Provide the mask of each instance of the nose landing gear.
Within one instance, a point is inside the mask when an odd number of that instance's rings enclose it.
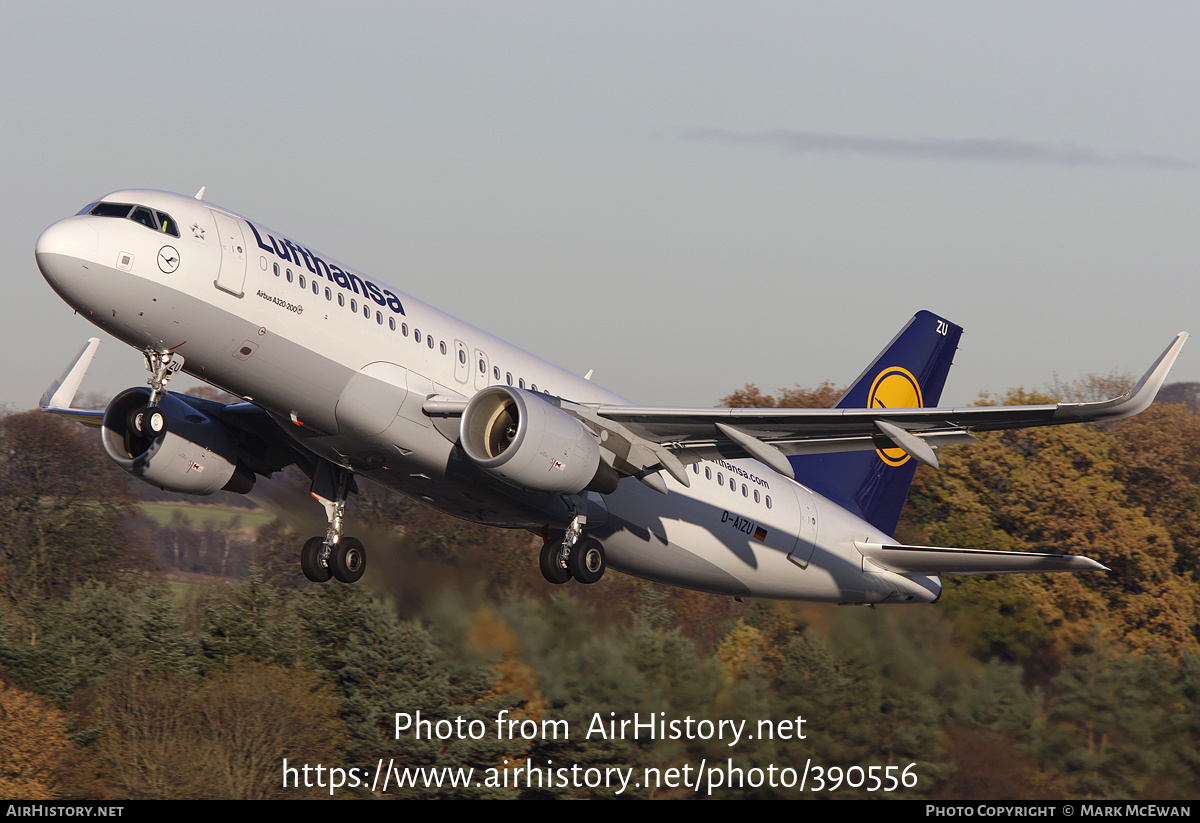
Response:
[[[156,404],[166,392],[166,386],[172,375],[182,367],[183,357],[177,358],[173,351],[168,349],[160,350],[148,347],[143,352],[146,368],[152,375],[148,383],[151,388],[146,407],[133,410],[130,415],[129,424],[132,430],[151,440],[157,439],[166,433],[166,417]]]

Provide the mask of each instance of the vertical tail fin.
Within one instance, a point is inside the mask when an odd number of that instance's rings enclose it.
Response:
[[[914,316],[854,383],[837,404],[835,408],[912,408],[938,404],[963,328],[927,311],[921,311]],[[900,448],[789,457],[798,481],[859,515],[873,526],[890,535],[894,533],[915,472],[916,461]]]

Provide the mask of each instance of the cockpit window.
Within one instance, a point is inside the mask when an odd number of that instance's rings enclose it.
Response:
[[[111,217],[128,217],[133,206],[126,204],[106,203],[102,202],[95,205],[89,213],[94,216]]]
[[[152,229],[157,229],[155,215],[149,208],[139,206],[133,209],[130,218],[136,222],[146,226]]]
[[[80,212],[95,216],[107,217],[128,218],[153,230],[168,234],[175,237],[180,237],[177,224],[170,216],[162,212],[158,212],[147,207],[138,205],[99,202]]]

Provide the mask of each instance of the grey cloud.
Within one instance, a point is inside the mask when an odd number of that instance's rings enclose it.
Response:
[[[793,154],[812,153],[836,153],[880,157],[949,161],[1037,164],[1067,167],[1092,166],[1180,170],[1193,169],[1200,165],[1195,161],[1167,156],[1136,153],[1103,154],[1093,149],[1069,143],[1046,143],[1009,139],[983,138],[948,139],[928,138],[879,138],[826,133],[777,130],[757,132],[741,132],[719,129],[691,129],[682,131],[682,137],[687,140],[765,147]]]

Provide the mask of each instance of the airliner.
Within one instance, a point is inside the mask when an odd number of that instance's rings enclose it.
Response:
[[[917,464],[937,467],[937,447],[975,441],[974,432],[1118,419],[1136,414],[1151,404],[1188,336],[1181,332],[1127,395],[1101,402],[999,407],[937,408],[962,328],[925,310],[912,317],[832,409],[646,408],[475,328],[283,234],[204,200],[204,188],[194,197],[149,190],[115,191],[45,229],[36,242],[36,263],[47,282],[79,315],[142,353],[150,380],[120,393],[103,409],[74,408],[73,400],[100,340],[92,337],[41,399],[41,408],[99,428],[104,450],[123,470],[154,486],[177,493],[251,492],[257,481],[293,465],[304,472],[328,519],[327,531],[298,546],[300,570],[312,582],[357,582],[367,564],[363,542],[346,534],[345,502],[364,479],[398,491],[461,519],[540,534],[539,568],[549,583],[596,583],[608,567],[652,581],[725,595],[868,605],[938,601],[944,575],[1105,570],[1104,565],[1082,556],[901,545],[893,537]],[[168,391],[168,383],[180,370],[244,400],[226,404]]]

